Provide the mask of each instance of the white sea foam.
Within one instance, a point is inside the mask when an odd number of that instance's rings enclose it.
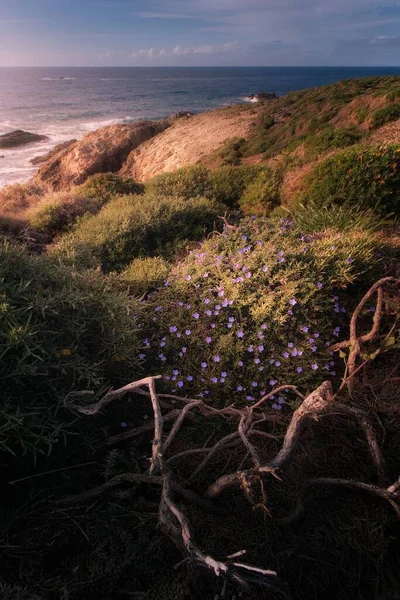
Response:
[[[259,100],[255,97],[245,96],[247,97],[241,97],[240,99],[246,102],[253,103],[257,103],[258,101]]]

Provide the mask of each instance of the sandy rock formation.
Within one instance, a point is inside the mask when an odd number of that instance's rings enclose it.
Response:
[[[200,162],[205,162],[206,158],[214,153],[230,139],[244,137],[248,135],[256,118],[256,111],[247,110],[240,107],[229,108],[212,111],[178,120],[167,130],[142,144],[130,153],[120,172],[122,176],[134,178],[139,181],[145,181],[160,173],[170,171]]]
[[[111,125],[92,132],[86,135],[80,140],[53,154],[41,167],[33,179],[33,182],[45,186],[54,191],[68,190],[73,186],[83,183],[90,175],[97,173],[118,171],[132,150],[136,148],[141,144],[165,130],[170,124],[168,120],[146,121],[121,125]]]

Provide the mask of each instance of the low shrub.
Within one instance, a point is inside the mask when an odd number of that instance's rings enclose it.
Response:
[[[44,242],[49,242],[56,236],[70,229],[79,217],[87,213],[94,214],[101,209],[103,202],[98,198],[88,198],[69,192],[54,192],[45,196],[33,207],[23,215],[27,221],[34,235]]]
[[[127,268],[121,275],[121,279],[132,286],[132,292],[136,295],[140,296],[153,290],[164,283],[168,276],[171,270],[171,265],[167,261],[160,257],[155,257],[137,258],[132,261]]]
[[[371,127],[373,128],[377,128],[387,123],[395,120],[400,119],[400,104],[396,103],[392,103],[392,104],[374,111],[372,116]]]
[[[239,202],[239,207],[245,215],[262,215],[266,216],[270,215],[274,208],[280,205],[280,187],[282,182],[282,178],[280,174],[272,169],[268,168],[264,168],[262,172],[258,175],[254,181],[247,186]]]
[[[337,148],[343,148],[354,145],[359,142],[363,134],[357,128],[336,128],[329,126],[323,129],[314,135],[308,136],[304,142],[307,155],[310,157],[317,157],[321,154]]]
[[[157,176],[147,184],[147,188],[151,193],[167,196],[179,196],[187,199],[200,196],[223,203],[232,208],[237,207],[238,203],[246,188],[260,173],[265,172],[269,173],[268,167],[260,165],[246,165],[238,167],[226,166],[211,170],[203,166],[197,165]]]
[[[25,184],[15,184],[4,187],[0,191],[0,212],[4,214],[11,214],[15,216],[22,211],[27,209],[45,194],[47,190],[43,187],[36,184],[29,183]]]
[[[79,268],[101,267],[104,272],[121,271],[136,257],[152,256],[173,257],[179,251],[186,247],[189,241],[201,239],[206,233],[211,231],[218,216],[222,211],[219,204],[203,198],[196,198],[188,200],[180,198],[166,198],[148,194],[144,196],[125,196],[110,201],[97,215],[83,217],[73,231],[63,236],[48,250],[68,264],[74,264]]]
[[[347,335],[348,319],[345,306],[352,306],[379,271],[379,261],[375,252],[375,238],[371,233],[358,230],[344,233],[333,230],[315,235],[304,234],[297,225],[287,220],[243,219],[240,227],[232,227],[204,242],[173,270],[165,286],[145,300],[141,326],[148,370],[164,374],[165,389],[192,397],[198,395],[216,403],[252,401],[269,391],[277,384],[296,384],[304,391],[312,389],[323,380],[336,377],[337,359],[326,351],[327,346],[342,335]],[[279,410],[288,397],[284,392],[272,400],[272,406]],[[355,299],[346,288],[356,290]]]
[[[96,199],[99,203],[104,204],[110,200],[114,196],[137,194],[143,193],[144,189],[143,185],[138,183],[131,178],[125,179],[114,173],[101,173],[90,176],[82,185],[77,186],[73,191],[76,195],[82,196],[87,199]]]
[[[349,206],[335,206],[334,210],[331,206],[325,206],[317,207],[310,204],[306,206],[298,205],[292,215],[297,224],[304,233],[314,233],[323,231],[329,229],[335,229],[342,232],[349,232],[358,230],[372,232],[377,231],[381,231],[392,224],[391,218],[384,218],[379,216],[372,210],[367,210],[359,206],[347,207]]]
[[[293,199],[305,205],[326,206],[339,205],[348,207],[359,206],[366,209],[370,208],[386,215],[390,213],[399,214],[400,210],[400,145],[355,147],[337,154],[316,165],[315,169],[304,180],[303,190],[299,197]]]
[[[187,199],[198,197],[203,197],[210,198],[209,169],[201,165],[193,166],[182,168],[172,172],[162,173],[154,178],[146,184],[146,190],[151,193],[169,197],[177,196]]]
[[[23,248],[2,238],[0,242],[0,375],[2,384],[0,394],[0,452],[11,452],[15,454],[47,452],[71,430],[74,417],[62,411],[62,401],[69,392],[77,390],[100,390],[108,381],[121,382],[132,376],[140,363],[137,330],[133,313],[136,306],[126,293],[116,290],[98,273],[75,274],[44,255],[38,256],[31,255]]]

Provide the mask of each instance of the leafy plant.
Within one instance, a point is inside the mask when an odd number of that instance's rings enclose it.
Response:
[[[373,112],[372,117],[371,128],[377,128],[387,123],[395,120],[400,119],[400,104],[396,103],[392,103],[392,104],[376,110]]]

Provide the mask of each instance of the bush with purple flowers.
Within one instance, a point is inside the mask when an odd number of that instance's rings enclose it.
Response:
[[[372,280],[376,263],[374,236],[367,232],[341,233],[332,231],[317,235],[304,235],[292,222],[249,218],[242,221],[240,227],[229,228],[205,241],[173,269],[168,282],[145,300],[141,326],[149,341],[146,353],[146,372],[164,373],[165,385],[169,391],[177,391],[177,381],[183,381],[178,392],[202,397],[214,402],[251,401],[271,390],[277,384],[298,384],[303,390],[314,388],[321,380],[336,377],[335,359],[325,350],[348,325],[348,317],[343,305],[347,285],[358,282],[361,288]],[[285,402],[273,401],[274,407],[280,410]]]

